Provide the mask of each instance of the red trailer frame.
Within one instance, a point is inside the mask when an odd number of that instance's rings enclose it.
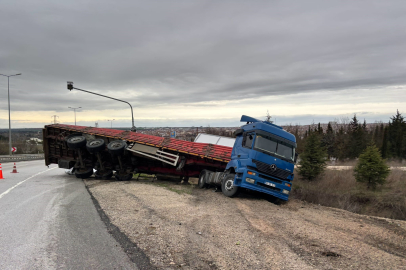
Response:
[[[142,165],[137,167],[137,171],[153,174],[163,174],[178,175],[188,177],[198,176],[203,169],[210,169],[219,171],[223,171],[231,158],[232,147],[202,143],[197,143],[170,138],[166,138],[129,131],[101,128],[56,124],[46,126],[43,130],[43,144],[45,156],[45,164],[48,165],[53,163],[57,165],[60,159],[75,161],[75,152],[66,146],[65,138],[71,134],[80,133],[94,136],[96,138],[103,138],[107,145],[110,141],[117,140],[124,140],[129,144],[134,143],[158,148],[163,151],[178,155],[184,160],[182,166],[182,171],[175,167],[170,167],[157,164],[151,166]]]

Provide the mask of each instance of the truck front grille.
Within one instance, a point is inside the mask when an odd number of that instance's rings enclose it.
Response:
[[[275,170],[271,169],[271,167],[270,165],[263,162],[259,161],[253,159],[253,163],[256,164],[257,168],[257,171],[264,173],[271,176],[285,180],[286,180],[289,175],[291,175],[291,172],[286,170],[282,170],[282,169],[276,167],[276,169]]]

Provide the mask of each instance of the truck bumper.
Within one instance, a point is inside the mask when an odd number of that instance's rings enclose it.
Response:
[[[238,172],[234,181],[234,185],[248,189],[257,191],[268,194],[283,200],[287,201],[291,190],[291,186],[291,182],[282,180],[267,176],[268,179],[266,179],[259,177],[259,173],[253,170],[245,170],[242,174]],[[254,183],[247,182],[246,178],[254,179]],[[248,174],[248,171],[255,173],[255,175]],[[287,194],[283,193],[283,189],[286,192],[290,192]],[[289,184],[290,186],[286,186]]]

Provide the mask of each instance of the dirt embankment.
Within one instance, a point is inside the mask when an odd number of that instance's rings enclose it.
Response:
[[[151,264],[160,269],[380,269],[406,269],[406,222],[402,221],[364,216],[337,209],[329,208],[293,200],[283,205],[275,205],[258,194],[242,194],[238,198],[230,199],[211,189],[199,189],[194,186],[185,186],[167,182],[159,182],[151,183],[147,180],[124,182],[115,182],[92,180],[84,181],[91,192],[111,221],[115,225],[150,258]]]

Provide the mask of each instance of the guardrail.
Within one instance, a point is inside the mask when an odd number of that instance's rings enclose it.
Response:
[[[19,155],[11,155],[13,156],[5,155],[1,155],[0,158],[0,163],[12,162],[21,161],[37,160],[44,159],[44,154],[23,154]]]

